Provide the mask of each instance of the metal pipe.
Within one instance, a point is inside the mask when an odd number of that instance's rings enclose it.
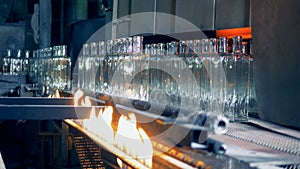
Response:
[[[216,29],[215,25],[216,19],[216,0],[213,0],[213,4],[212,17],[212,30],[215,30]]]

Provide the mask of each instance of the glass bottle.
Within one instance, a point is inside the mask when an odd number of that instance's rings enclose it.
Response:
[[[185,72],[186,81],[188,82],[186,86],[186,97],[187,101],[185,104],[186,107],[192,108],[196,105],[192,102],[194,102],[194,95],[196,94],[195,91],[196,87],[194,81],[193,69],[194,67],[193,61],[194,49],[194,45],[193,40],[186,40],[185,43],[185,49],[184,62],[186,65],[186,74]]]
[[[83,43],[82,55],[80,59],[80,64],[79,62],[80,66],[78,67],[82,70],[79,73],[79,82],[81,83],[80,87],[83,89],[86,89],[87,87],[87,79],[88,81],[87,77],[88,65],[87,59],[89,54],[89,44],[85,43],[84,45]]]
[[[37,85],[41,85],[42,83],[42,76],[43,78],[42,73],[45,72],[40,70],[43,70],[43,65],[42,61],[43,59],[42,57],[43,51],[42,49],[38,49],[37,51],[36,70],[37,70],[36,73],[37,81]]]
[[[177,54],[178,46],[177,47],[178,43],[175,41],[173,41],[166,44],[167,48],[166,50],[167,54],[166,53],[168,65],[168,73],[171,75],[168,80],[169,80],[168,87],[166,87],[166,94],[168,99],[169,104],[176,106],[179,106],[180,104],[180,97],[178,91],[178,83],[177,81],[179,77],[178,78],[179,70],[180,58],[175,54]]]
[[[33,59],[34,65],[33,70],[34,70],[33,74],[34,72],[34,84],[37,85],[39,84],[39,61],[40,57],[39,50],[40,49],[35,50],[35,55],[33,55]]]
[[[231,72],[232,67],[230,67],[228,60],[232,56],[228,56],[228,38],[224,37],[220,37],[218,40],[218,52],[222,61],[222,66],[224,70],[225,76],[225,80],[224,85],[225,89],[224,89],[223,114],[226,118],[227,117],[233,121],[233,111],[231,108],[231,102],[233,95],[233,82],[231,77],[232,75],[232,70]]]
[[[58,88],[60,88],[61,76],[61,70],[59,54],[60,47],[58,46],[53,46],[53,50],[52,63],[53,67],[52,65],[52,79],[54,88],[60,89]]]
[[[25,55],[22,59],[22,70],[21,71],[22,75],[28,75],[30,68],[29,58],[30,52],[31,51],[27,50],[25,51]]]
[[[47,74],[47,63],[46,65],[47,61],[47,51],[45,47],[44,49],[42,49],[40,50],[39,69],[38,68],[39,72],[38,70],[39,74],[39,78],[41,85],[45,85],[46,84]]]
[[[209,70],[210,86],[211,94],[211,99],[210,104],[211,112],[215,114],[223,113],[223,90],[224,88],[223,83],[223,79],[226,79],[224,78],[222,70],[223,70],[221,57],[219,57],[217,46],[218,46],[218,43],[216,38],[213,38],[209,39],[209,59],[210,63]]]
[[[254,58],[255,60],[252,50],[252,42],[251,40],[248,44],[249,49],[248,53],[249,51],[248,62],[249,60],[248,81],[248,100],[248,112],[251,113],[258,113],[257,102],[255,87],[255,81],[253,69],[254,65]]]
[[[119,83],[120,91],[119,91],[121,96],[122,95],[126,92],[125,81],[127,80],[123,78],[125,78],[124,73],[124,63],[126,59],[127,51],[127,39],[125,38],[121,38],[120,41],[120,46],[119,59],[118,74],[117,78]]]
[[[89,90],[94,92],[95,90],[95,82],[97,69],[96,67],[98,66],[96,62],[96,60],[98,53],[98,46],[96,42],[92,42],[90,45],[91,51],[89,59],[89,64],[91,68],[90,75],[90,82],[89,80],[90,85],[89,86]]]
[[[28,75],[29,83],[34,84],[36,84],[37,80],[36,82],[36,75],[35,71],[36,73],[36,67],[35,69],[36,63],[35,65],[36,57],[36,50],[33,50],[32,53],[32,57],[29,58],[29,70]]]
[[[147,72],[148,66],[148,62],[145,62],[146,58],[144,58],[142,54],[143,50],[143,37],[141,36],[133,36],[132,39],[132,47],[133,53],[132,53],[133,71],[133,76],[132,83],[133,87],[132,90],[133,98],[147,100],[147,96],[148,92],[147,87],[148,80],[147,75],[148,77],[148,70]]]
[[[71,90],[72,85],[71,84],[71,59],[69,55],[67,53],[67,46],[65,45],[61,45],[60,47],[60,51],[62,70],[62,84],[61,89],[66,90]]]
[[[90,54],[90,44],[84,44],[83,54],[84,68],[84,72],[83,70],[84,74],[83,77],[84,77],[83,84],[83,89],[88,90],[90,83],[89,85],[90,79],[90,73],[91,69],[89,60]]]
[[[171,57],[169,52],[168,54],[168,50],[171,51],[173,47],[172,44],[157,43],[157,55],[159,60],[159,69],[161,69],[157,72],[161,74],[159,77],[161,77],[160,86],[160,88],[163,92],[166,97],[166,103],[169,105],[173,105],[172,98],[172,83],[173,79],[171,70],[172,68],[172,62]]]
[[[105,43],[104,41],[100,41],[99,43],[98,41],[98,54],[97,54],[95,62],[97,66],[96,67],[97,70],[95,79],[95,91],[98,92],[103,92],[103,77],[104,79],[103,74],[104,68],[103,63],[105,56]]]
[[[165,83],[164,79],[167,78],[164,65],[166,56],[165,55],[165,44],[161,43],[155,44],[157,43],[153,43],[148,46],[149,49],[150,47],[150,66],[151,68],[149,72],[150,82],[150,87],[148,97],[149,95],[149,101],[152,102],[162,104],[166,104],[170,101],[166,97],[164,83]]]
[[[16,56],[12,58],[11,65],[11,70],[13,71],[11,71],[13,75],[20,75],[21,71],[21,65],[22,67],[21,58],[22,51],[19,49],[18,48]]]
[[[161,47],[162,49],[163,44],[158,44],[152,43],[154,44],[150,44],[150,58],[151,62],[153,65],[154,69],[152,69],[151,74],[153,74],[151,80],[152,90],[153,92],[157,90],[157,91],[161,90],[162,76],[162,69],[161,71],[159,67],[160,63],[160,60],[161,56],[159,55],[157,51],[158,51],[158,45],[160,49]]]
[[[149,44],[145,44],[144,53],[145,57],[149,58],[148,59],[149,65],[148,71],[149,75],[148,74],[149,81],[148,86],[149,84],[148,89],[149,89],[148,92],[148,100],[150,100],[150,95],[153,90],[153,86],[152,86],[154,83],[155,78],[154,77],[154,72],[152,71],[156,70],[154,68],[153,57],[151,57],[151,45]]]
[[[201,86],[201,82],[202,74],[201,74],[203,66],[202,67],[201,50],[201,41],[199,40],[194,40],[193,43],[193,52],[192,61],[193,65],[192,72],[194,76],[195,80],[197,84],[195,85],[197,85],[193,93],[193,99],[194,105],[195,105],[199,106],[196,108],[199,109],[201,102],[200,103],[201,97],[201,90],[202,90]]]
[[[186,48],[186,41],[179,41],[178,46],[178,68],[177,66],[178,74],[178,78],[179,84],[178,89],[178,93],[180,97],[181,102],[181,106],[184,106],[188,103],[184,102],[187,101],[188,95],[188,93],[189,83],[185,83],[188,82],[186,74],[184,74],[184,70],[185,70],[188,68],[186,62],[186,53],[187,55]],[[187,85],[182,85],[182,84],[186,84]]]
[[[127,37],[124,43],[125,47],[124,53],[125,51],[122,67],[123,71],[123,75],[124,83],[123,89],[125,97],[132,97],[133,94],[132,93],[133,86],[131,82],[132,78],[133,80],[134,67],[132,57],[132,37]]]
[[[242,46],[243,48],[242,42],[243,44],[242,37],[240,36],[234,36],[233,39],[233,54],[236,60],[235,65],[236,70],[235,73],[235,91],[236,99],[234,111],[234,121],[236,122],[240,122],[247,121],[248,117],[247,108],[247,92],[248,72],[248,62],[245,53],[243,53]]]
[[[115,63],[114,52],[115,52],[114,49],[115,48],[114,45],[114,40],[108,40],[107,43],[107,56],[106,56],[108,67],[107,72],[108,70],[107,75],[107,84],[106,93],[108,94],[112,94],[112,80],[115,70],[115,65],[114,61]]]
[[[53,51],[52,47],[47,47],[49,48],[45,48],[44,53],[45,51],[44,56],[44,69],[43,69],[45,72],[45,81],[44,85],[51,90],[48,91],[52,91],[54,89],[53,80],[54,82],[53,75],[53,60],[52,56],[53,57],[52,53]]]
[[[122,62],[124,58],[122,53],[123,51],[123,43],[122,39],[114,39],[112,45],[113,45],[111,65],[113,67],[113,71],[111,77],[111,94],[116,95],[122,95],[121,91],[122,89],[122,80],[123,76],[121,74],[121,68]]]
[[[201,72],[201,85],[200,83],[201,88],[201,92],[200,97],[201,95],[200,105],[200,109],[205,112],[211,111],[210,110],[210,102],[211,98],[210,85],[210,78],[208,72],[209,74],[210,69],[210,65],[209,50],[209,39],[202,39],[201,42],[201,58],[203,66],[202,65]]]
[[[7,49],[7,54],[4,58],[3,60],[3,64],[2,69],[3,75],[7,75],[11,74],[11,49]]]
[[[80,88],[83,88],[83,84],[84,76],[83,78],[84,72],[83,73],[84,69],[84,60],[83,56],[84,46],[86,44],[83,44],[81,53],[80,54],[78,57],[78,73],[77,71],[78,77],[78,82],[77,86]]]

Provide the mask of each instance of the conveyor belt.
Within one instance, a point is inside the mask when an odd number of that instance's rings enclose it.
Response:
[[[227,149],[226,148],[225,156],[233,157],[235,159],[248,163],[252,167],[263,169],[268,169],[272,168],[277,169],[300,169],[300,144],[299,131],[275,124],[263,121],[257,119],[249,118],[249,121],[246,123],[230,123],[228,126],[228,132],[224,135],[211,135],[210,138],[217,143],[226,145]]]
[[[260,127],[266,129],[264,130],[269,130],[275,132],[280,133],[280,134],[295,138],[300,139],[300,132],[297,130],[289,128],[282,126],[269,122],[253,118],[250,118],[249,120],[250,124],[259,126]]]
[[[228,130],[226,134],[226,135],[245,141],[250,142],[270,148],[299,156],[300,154],[300,138],[298,138],[299,132],[273,124],[269,124],[265,122],[260,122],[257,120],[251,120],[250,118],[250,123],[233,123],[228,126]]]
[[[81,165],[82,169],[105,169],[104,164],[104,163],[100,154],[100,150],[101,151],[98,145],[91,140],[82,136],[74,136],[74,144],[76,148]]]

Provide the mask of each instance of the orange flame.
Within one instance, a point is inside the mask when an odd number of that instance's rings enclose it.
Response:
[[[50,98],[60,98],[60,95],[59,90],[56,89],[53,94],[51,94],[47,97]]]
[[[89,119],[84,119],[82,122],[82,127],[100,138],[104,141],[110,144],[117,146],[121,150],[134,158],[136,158],[146,166],[152,169],[152,162],[153,150],[152,143],[146,132],[141,128],[137,128],[137,121],[136,117],[134,113],[130,113],[126,116],[121,114],[118,124],[117,130],[115,133],[112,127],[113,111],[113,106],[108,106],[99,110],[98,115],[96,114],[97,109],[92,105],[91,101],[88,96],[84,97],[84,93],[79,89],[74,95],[74,106],[92,106],[92,108]],[[119,161],[119,165],[123,165]]]
[[[135,115],[132,113],[128,113],[128,117],[122,114],[119,120],[118,127],[116,134],[115,142],[118,147],[129,155],[130,155],[135,158],[137,158],[147,166],[151,168],[152,166],[152,160],[153,150],[151,141],[145,131],[141,128],[137,128],[137,124]]]
[[[139,152],[143,153],[140,156],[145,158],[142,159],[143,161],[146,165],[151,167],[152,165],[152,160],[153,150],[152,143],[149,137],[145,131],[141,128],[138,129],[138,130],[140,134],[142,143],[143,143],[141,148],[140,146]]]
[[[85,96],[85,98],[83,102],[82,100],[82,105],[88,106],[92,106],[92,104],[88,96]]]
[[[83,122],[83,127],[92,132],[93,133],[95,133],[97,128],[98,128],[97,120],[98,122],[96,115],[95,107],[92,107],[91,113],[90,114],[90,118],[88,119],[84,119]]]
[[[80,90],[77,90],[74,94],[74,106],[79,106],[79,104],[80,106],[79,101],[84,95],[83,91],[79,89]]]
[[[56,98],[60,98],[60,95],[59,90],[56,89],[53,97]]]
[[[113,110],[111,106],[109,106],[104,109],[103,114],[101,109],[98,116],[98,118],[99,126],[98,126],[100,130],[98,132],[98,136],[102,138],[104,140],[108,142],[113,143],[114,141],[114,132],[111,126],[112,122],[112,118]]]

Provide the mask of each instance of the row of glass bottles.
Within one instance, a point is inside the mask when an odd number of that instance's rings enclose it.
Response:
[[[87,90],[120,96],[130,98],[143,100],[171,105],[197,109],[206,113],[224,113],[231,121],[246,121],[248,111],[252,111],[255,104],[255,95],[253,81],[253,58],[252,54],[246,51],[248,44],[244,44],[241,36],[236,36],[232,39],[233,43],[229,47],[227,38],[222,37],[218,39],[214,38],[210,39],[195,40],[191,40],[176,42],[152,44],[145,44],[145,50],[143,50],[143,37],[139,36],[99,42],[98,41],[83,45],[82,55],[79,57],[78,86]]]
[[[132,85],[125,87],[127,84],[123,83],[125,79],[132,80],[131,76],[134,72],[134,66],[139,67],[132,62],[137,62],[133,59],[138,59],[140,55],[144,51],[142,50],[143,44],[143,37],[139,36],[135,36],[116,40],[109,40],[105,42],[104,41],[96,43],[97,42],[91,42],[93,43],[83,45],[82,53],[79,57],[79,61],[78,68],[79,66],[78,77],[78,86],[82,88],[87,90],[109,94],[114,94],[118,95],[120,88],[124,88],[133,89]],[[122,73],[122,79],[120,77]],[[128,95],[130,98],[132,97]]]
[[[67,54],[67,45],[61,45],[59,46],[55,46],[42,49],[34,50],[33,52],[33,56],[30,60],[30,68],[29,79],[31,83],[39,85],[43,85],[50,89],[50,91],[54,89],[69,90],[71,89],[71,58]]]
[[[6,55],[3,57],[2,58],[0,62],[1,68],[1,74],[6,75],[26,75],[28,74],[30,65],[29,64],[29,56],[30,52],[29,50],[23,51],[19,49],[15,51],[11,49],[7,49]]]

